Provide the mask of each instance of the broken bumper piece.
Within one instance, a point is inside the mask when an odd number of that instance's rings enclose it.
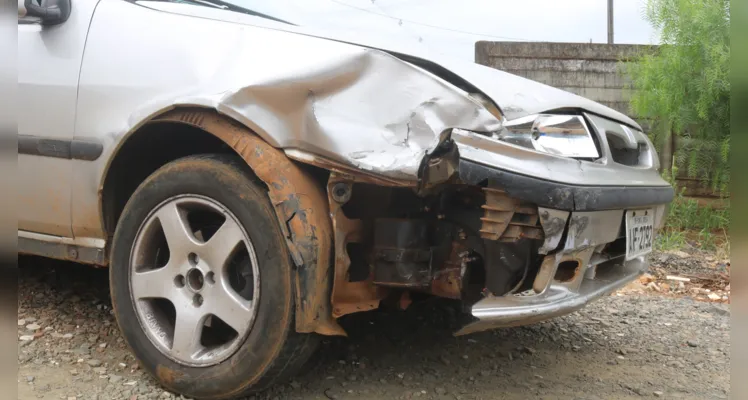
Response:
[[[551,283],[544,293],[536,294],[532,291],[507,296],[495,297],[487,297],[477,302],[472,308],[471,313],[476,320],[468,324],[459,330],[455,335],[462,335],[497,328],[531,324],[567,314],[580,309],[590,302],[605,295],[609,294],[634,280],[646,270],[648,264],[644,256],[623,263],[623,258],[609,265],[601,265],[594,278],[586,278],[584,274],[579,274],[580,283],[578,289],[562,283]]]

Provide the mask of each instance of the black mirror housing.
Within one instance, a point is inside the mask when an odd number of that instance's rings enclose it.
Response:
[[[71,0],[37,0],[24,0],[24,6],[26,10],[26,15],[29,16],[39,18],[43,26],[44,25],[56,25],[64,22],[69,18],[71,11]]]

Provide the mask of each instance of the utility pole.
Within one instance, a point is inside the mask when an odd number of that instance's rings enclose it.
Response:
[[[608,24],[608,44],[614,44],[614,0],[608,0],[607,16]]]

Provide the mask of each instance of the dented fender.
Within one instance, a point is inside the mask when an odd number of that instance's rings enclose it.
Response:
[[[306,333],[314,332],[325,335],[346,335],[342,329],[332,317],[330,298],[332,272],[331,267],[332,229],[327,202],[327,196],[322,188],[316,185],[314,179],[309,174],[294,163],[281,151],[271,146],[248,129],[213,111],[212,110],[173,110],[157,117],[154,121],[170,121],[194,126],[212,134],[223,141],[237,152],[252,169],[257,177],[267,185],[269,197],[286,240],[289,251],[296,266],[296,331]]]

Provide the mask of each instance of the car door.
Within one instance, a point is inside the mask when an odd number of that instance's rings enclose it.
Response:
[[[72,238],[71,223],[71,188],[72,160],[77,157],[76,144],[73,140],[74,134],[78,81],[88,27],[98,0],[73,0],[69,18],[63,22],[55,25],[42,25],[38,20],[22,15],[22,4],[19,0],[18,37],[18,101],[17,105],[18,143],[18,230]],[[31,0],[40,5],[42,0]]]

